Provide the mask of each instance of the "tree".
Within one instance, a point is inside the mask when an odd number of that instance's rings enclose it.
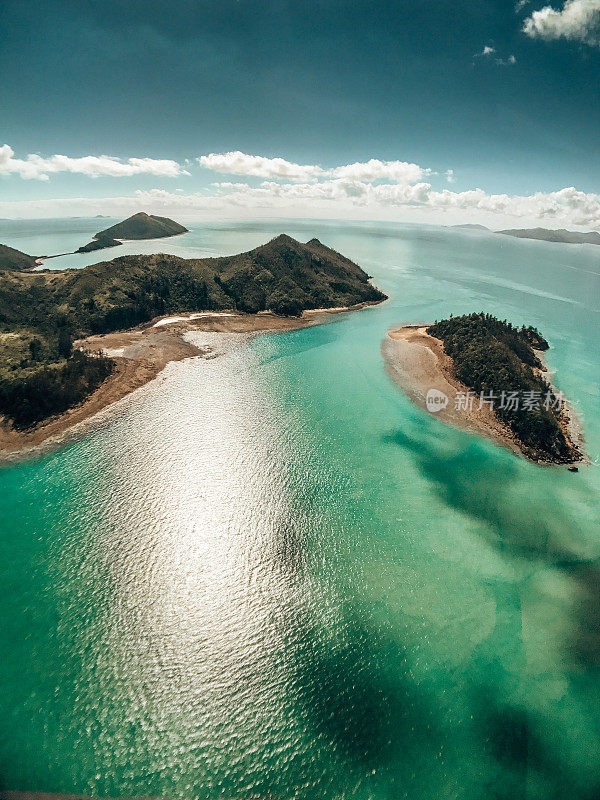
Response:
[[[42,343],[39,338],[35,337],[29,341],[29,347],[31,359],[33,361],[38,361],[40,357],[42,350]]]

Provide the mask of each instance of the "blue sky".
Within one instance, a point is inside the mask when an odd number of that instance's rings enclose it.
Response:
[[[432,219],[547,219],[549,228],[562,222],[587,228],[600,225],[600,212],[593,206],[600,181],[600,0],[559,0],[555,3],[494,0],[303,1],[189,0],[63,0],[59,2],[6,0],[0,12],[1,143],[10,146],[0,154],[0,213],[5,216],[76,213],[74,198],[89,200],[79,210],[118,212],[138,202],[200,214],[273,213],[318,206],[324,215]],[[233,152],[324,168],[320,176],[300,174],[290,183],[268,164],[261,170],[254,161],[236,173],[205,168],[198,157]],[[372,190],[399,184],[393,169],[383,167],[364,184],[365,170],[354,170],[354,186],[341,184],[349,178],[325,172],[374,160],[418,165],[423,171],[411,183],[431,187],[411,192]],[[129,165],[119,177],[117,168],[76,160],[109,156]],[[510,205],[460,194],[478,189],[487,196],[530,198]],[[44,161],[25,167],[20,163],[37,154]],[[550,197],[540,205],[530,199],[538,192]],[[555,195],[572,186],[578,195]],[[47,161],[58,154],[68,161]]]

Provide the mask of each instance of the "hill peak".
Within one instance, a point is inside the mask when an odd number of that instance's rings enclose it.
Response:
[[[301,245],[301,243],[297,240],[285,233],[281,233],[268,242],[267,244],[271,244],[288,245],[286,246],[295,245]]]

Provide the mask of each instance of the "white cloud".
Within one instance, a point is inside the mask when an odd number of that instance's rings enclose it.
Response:
[[[328,170],[326,174],[334,178],[347,179],[372,183],[382,180],[388,180],[398,183],[413,183],[431,174],[431,170],[423,168],[413,163],[398,161],[383,161],[376,159],[371,159],[366,162],[358,162]]]
[[[198,212],[205,216],[268,216],[288,214],[344,218],[411,219],[434,222],[461,221],[481,221],[495,227],[509,226],[528,227],[536,223],[550,227],[600,228],[600,194],[585,193],[571,187],[552,192],[527,195],[489,194],[478,188],[457,193],[449,189],[435,190],[427,181],[404,185],[396,184],[373,184],[359,181],[335,179],[301,184],[265,181],[259,186],[228,182],[214,184],[213,193],[181,194],[160,189],[136,192],[133,196],[100,200],[52,201],[52,214],[56,213],[62,203],[67,208],[76,208],[80,214],[85,207],[96,213],[119,213],[143,207],[158,212],[165,210],[191,215]],[[0,203],[0,216],[17,212],[31,216],[44,205]]]
[[[49,180],[49,175],[63,172],[80,174],[95,178],[102,176],[117,177],[126,177],[144,174],[167,177],[174,177],[188,173],[175,161],[146,158],[129,158],[126,162],[111,156],[87,156],[76,158],[60,155],[55,155],[45,158],[35,154],[30,154],[24,159],[15,158],[14,150],[6,144],[0,147],[0,175],[16,174],[25,179]]]
[[[284,215],[338,218],[413,220],[427,222],[482,222],[492,227],[529,227],[540,224],[546,227],[600,228],[600,194],[584,193],[571,186],[554,192],[525,195],[489,194],[478,188],[457,193],[448,188],[437,191],[427,181],[410,184],[374,184],[352,180],[334,179],[319,182],[295,183],[265,181],[259,186],[250,186],[245,183],[216,183],[211,192],[185,193],[156,189],[122,197],[61,199],[37,201],[0,202],[0,216],[45,216],[95,214],[102,213],[120,216],[143,208],[152,213],[168,212],[185,216],[220,217],[280,216]]]
[[[281,158],[270,158],[245,154],[239,151],[218,154],[212,153],[198,158],[198,162],[204,167],[222,174],[251,176],[302,182],[311,182],[326,178],[352,179],[371,183],[382,180],[388,180],[400,183],[410,183],[430,174],[431,170],[425,169],[415,164],[401,161],[382,161],[378,159],[371,159],[366,162],[358,162],[329,169],[324,169],[318,165],[300,165]]]
[[[541,10],[535,11],[524,21],[523,30],[529,37],[550,40],[563,39],[580,41],[592,45],[600,45],[600,0],[567,0],[561,10],[557,10],[549,6],[545,6]]]
[[[517,61],[516,57],[512,54],[505,58],[498,56],[496,58],[497,49],[489,45],[486,45],[481,52],[475,54],[474,58],[482,58],[489,59],[493,58],[494,62],[499,66],[508,66],[515,65]]]
[[[291,170],[285,178],[272,162],[292,164],[281,159],[264,159],[258,157],[249,157],[262,162],[261,169],[275,169],[275,175],[255,186],[243,180],[218,182],[200,192],[186,193],[179,188],[173,191],[158,188],[121,197],[40,200],[34,201],[0,202],[0,217],[74,215],[107,213],[118,217],[142,209],[155,213],[165,211],[172,215],[212,217],[291,216],[410,220],[432,222],[481,222],[492,227],[529,227],[540,224],[549,227],[600,228],[600,194],[584,193],[571,186],[554,192],[525,195],[491,194],[479,188],[458,192],[449,187],[437,189],[427,178],[437,173],[410,162],[370,160],[324,170],[308,172],[306,180],[299,180],[300,171]],[[454,183],[454,172],[450,169],[437,177],[440,185]],[[245,163],[257,168],[257,161]],[[1,152],[6,162],[6,151],[4,147]],[[302,170],[307,169],[299,165],[290,165]]]
[[[245,154],[239,151],[223,153],[212,153],[201,157],[197,159],[201,166],[222,174],[254,176],[259,177],[300,181],[315,180],[325,172],[317,165],[300,165],[281,158],[270,158]]]

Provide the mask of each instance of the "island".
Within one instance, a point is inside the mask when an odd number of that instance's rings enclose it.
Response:
[[[37,260],[35,256],[31,256],[16,249],[0,244],[0,270],[29,270],[34,268],[37,264]]]
[[[99,232],[95,237],[105,237],[115,239],[123,239],[130,240],[164,238],[188,232],[187,228],[169,218],[152,215],[142,212],[138,212],[125,220]]]
[[[578,244],[587,244],[600,245],[600,233],[594,231],[585,233],[570,231],[563,229],[553,230],[541,228],[535,228],[533,229],[512,229],[497,231],[497,233],[514,237],[532,239],[555,243]]]
[[[215,258],[186,259],[166,254],[124,256],[79,269],[32,272],[7,271],[0,273],[0,414],[0,448],[4,453],[34,446],[60,434],[156,376],[169,361],[206,354],[182,338],[188,330],[240,331],[289,330],[328,321],[331,313],[363,308],[384,301],[387,296],[371,284],[368,274],[353,262],[315,239],[303,244],[283,234],[264,245],[238,255]]]
[[[489,232],[490,229],[485,226],[480,224],[470,223],[466,223],[462,224],[457,224],[449,227],[455,229],[460,229],[476,231],[485,232]]]
[[[187,228],[168,218],[148,214],[144,212],[138,212],[125,220],[95,234],[93,240],[88,244],[78,248],[77,253],[84,253],[120,245],[122,240],[136,240],[164,238],[182,234],[188,232]]]
[[[572,411],[562,394],[549,382],[541,354],[549,345],[536,328],[529,326],[516,327],[489,314],[474,313],[447,319],[428,325],[407,326],[389,332],[382,348],[389,374],[406,392],[413,401],[444,421],[487,436],[538,463],[573,464],[583,459],[583,441]]]

